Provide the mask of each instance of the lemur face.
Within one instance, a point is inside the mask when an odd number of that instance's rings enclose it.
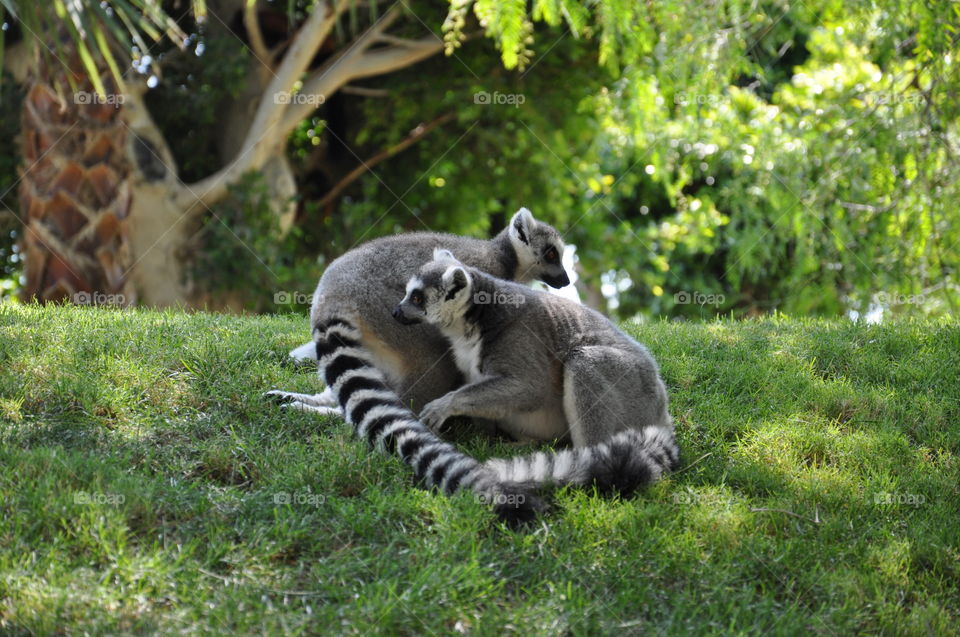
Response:
[[[518,258],[518,268],[516,280],[522,283],[528,283],[534,280],[540,280],[554,288],[560,288],[570,284],[570,279],[561,262],[565,246],[559,232],[550,225],[537,221],[527,208],[521,208],[512,218],[509,231],[510,239]]]
[[[403,324],[408,325],[425,322],[441,326],[452,324],[460,317],[469,301],[472,287],[472,281],[470,275],[462,264],[447,250],[437,249],[434,253],[434,260],[424,265],[418,274],[411,277],[406,286],[406,294],[393,312],[394,318]]]

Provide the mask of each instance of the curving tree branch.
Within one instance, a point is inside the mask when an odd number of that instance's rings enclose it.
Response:
[[[258,169],[286,140],[295,127],[329,97],[353,80],[391,72],[416,63],[443,50],[443,40],[432,34],[423,38],[410,40],[387,35],[385,31],[403,14],[403,3],[396,4],[328,64],[304,78],[307,69],[316,52],[329,35],[339,17],[347,8],[349,0],[337,0],[319,5],[304,23],[277,69],[275,77],[264,92],[256,113],[237,156],[225,167],[200,181],[184,188],[175,196],[176,202],[193,215],[197,215],[225,195],[229,186],[235,183],[247,172]],[[294,95],[293,88],[303,77],[302,89]]]
[[[282,96],[290,94],[295,84],[306,70],[316,52],[331,32],[339,16],[347,7],[349,0],[337,0],[333,4],[326,2],[317,6],[307,19],[277,69],[274,78],[265,90],[248,132],[236,158],[218,172],[182,190],[176,197],[177,202],[185,208],[191,208],[192,214],[198,214],[207,206],[220,199],[226,194],[228,186],[233,184],[245,173],[261,166],[279,145],[283,144],[289,131],[283,131],[277,127],[283,117],[286,104]]]
[[[251,49],[260,62],[269,67],[273,66],[271,53],[266,45],[259,22],[256,9],[257,4],[256,0],[245,0],[243,15],[243,22],[249,41]]]
[[[453,119],[455,113],[447,113],[436,118],[428,123],[419,125],[412,130],[409,135],[395,145],[389,147],[374,155],[356,167],[339,180],[337,184],[320,200],[318,206],[322,208],[340,196],[344,190],[358,178],[378,164],[408,148],[427,135],[434,129]]]

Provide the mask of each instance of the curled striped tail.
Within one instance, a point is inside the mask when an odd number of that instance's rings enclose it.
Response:
[[[595,484],[602,493],[618,492],[627,496],[638,488],[651,483],[679,465],[679,451],[672,428],[651,426],[643,429],[621,431],[605,442],[593,446],[552,452],[540,452],[512,458],[494,458],[483,463],[502,481],[514,483],[530,490],[549,485],[584,485]]]
[[[450,495],[459,489],[469,489],[485,502],[492,504],[499,518],[513,525],[531,520],[545,505],[522,485],[499,480],[495,472],[438,437],[425,426],[388,386],[382,373],[375,367],[362,343],[359,331],[344,319],[334,318],[314,326],[317,359],[327,385],[332,391],[356,434],[380,450],[396,453],[413,469],[417,482]]]

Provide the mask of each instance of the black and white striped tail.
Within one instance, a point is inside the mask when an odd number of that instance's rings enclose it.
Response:
[[[498,480],[517,484],[530,489],[551,485],[586,485],[595,484],[601,493],[617,492],[627,496],[638,488],[651,483],[678,466],[679,450],[672,429],[664,427],[648,427],[642,430],[629,430],[621,432],[604,442],[593,446],[556,452],[539,452],[524,456],[505,459],[497,458],[489,460],[483,464],[495,473]]]
[[[500,518],[512,524],[530,521],[543,507],[542,502],[522,486],[499,480],[495,472],[439,438],[425,426],[388,386],[381,372],[374,366],[361,342],[360,333],[346,320],[334,318],[314,326],[317,359],[328,387],[332,390],[356,434],[383,451],[397,453],[414,471],[416,479],[425,486],[450,494],[460,489],[469,489],[486,502],[491,503]]]

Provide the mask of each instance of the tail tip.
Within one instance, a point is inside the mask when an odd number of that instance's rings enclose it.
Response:
[[[547,504],[530,490],[520,485],[512,484],[501,484],[496,494],[492,498],[494,512],[498,519],[514,529],[521,528],[535,521],[537,517],[547,510]]]
[[[594,482],[602,494],[617,493],[625,497],[656,481],[668,473],[675,470],[679,462],[679,451],[672,431],[649,427],[642,432],[631,432],[616,438],[608,444],[608,451],[602,463],[595,467]]]

